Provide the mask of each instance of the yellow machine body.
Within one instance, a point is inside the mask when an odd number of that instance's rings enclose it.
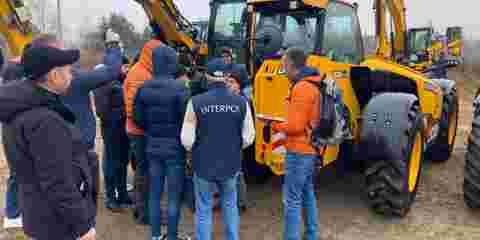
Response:
[[[173,0],[134,0],[137,2],[144,8],[145,12],[150,20],[158,24],[164,33],[167,41],[175,47],[179,46],[188,48],[190,51],[198,47],[200,56],[208,56],[208,48],[206,42],[199,42],[194,39],[191,32],[195,29],[192,23],[181,14]]]
[[[33,34],[32,31],[32,17],[29,6],[21,1],[4,0],[0,0],[0,29],[8,46],[10,55],[12,57],[16,57],[21,55],[25,45],[31,42]]]
[[[317,54],[311,54],[308,59],[307,65],[334,79],[341,90],[343,99],[351,114],[351,121],[354,138],[353,142],[358,144],[361,122],[362,110],[353,87],[350,72],[353,67],[367,67],[373,71],[385,71],[402,77],[402,81],[414,81],[422,111],[427,116],[425,120],[427,124],[424,135],[427,139],[431,134],[431,127],[438,122],[441,117],[443,96],[441,88],[432,81],[426,78],[419,72],[390,60],[392,51],[388,51],[390,44],[380,37],[376,56],[366,57],[357,63],[342,63]],[[256,114],[274,119],[286,119],[285,100],[289,93],[290,83],[281,65],[280,59],[269,59],[264,61],[258,69],[254,83],[254,104]],[[283,175],[285,151],[284,146],[278,145],[275,141],[275,133],[269,138],[273,140],[269,143],[264,141],[264,124],[260,121],[256,121],[257,130],[256,143],[256,159],[258,163],[269,166],[276,175]],[[323,167],[330,165],[337,160],[341,151],[340,145],[328,147],[323,157]],[[356,8],[350,4],[338,1],[304,1],[304,8],[324,8],[328,16],[328,4],[337,3]],[[398,47],[397,54],[404,54],[404,48],[400,42],[404,44],[405,38],[399,36],[393,45]],[[258,14],[255,9],[256,5],[272,1],[262,0],[249,0],[250,9],[253,14]],[[395,6],[391,0],[386,2],[391,2],[393,9],[400,9],[404,12],[403,4]],[[255,27],[253,25],[251,35],[255,34]],[[403,21],[398,26],[404,26]],[[381,36],[382,31],[377,31]],[[381,6],[377,4],[377,9]],[[403,27],[398,28],[402,31]]]

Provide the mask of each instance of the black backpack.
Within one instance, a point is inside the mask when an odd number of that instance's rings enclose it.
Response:
[[[316,126],[311,126],[311,145],[319,151],[329,145],[335,145],[340,143],[345,138],[350,136],[349,112],[347,107],[343,103],[340,98],[336,98],[339,92],[334,80],[325,80],[325,74],[320,82],[309,80],[305,80],[317,87],[319,91],[319,118]]]

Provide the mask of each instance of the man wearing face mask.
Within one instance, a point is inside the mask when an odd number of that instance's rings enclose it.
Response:
[[[0,87],[0,122],[9,124],[18,134],[14,141],[17,151],[17,178],[20,202],[20,209],[22,209],[24,230],[27,235],[38,240],[62,239],[69,240],[94,240],[96,235],[94,227],[96,214],[95,194],[96,179],[93,164],[89,159],[87,145],[82,139],[82,135],[79,129],[74,126],[75,116],[60,100],[60,96],[67,94],[72,84],[72,64],[79,60],[79,50],[66,50],[50,47],[33,47],[24,53],[21,62],[25,75],[25,81],[17,81]]]

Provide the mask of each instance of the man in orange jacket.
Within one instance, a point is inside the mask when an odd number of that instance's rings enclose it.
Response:
[[[286,71],[292,87],[287,103],[287,120],[284,122],[272,122],[272,128],[273,132],[281,132],[287,134],[287,144],[286,142],[287,153],[285,161],[285,179],[283,187],[284,219],[284,240],[297,240],[302,239],[311,240],[317,239],[317,231],[318,225],[316,201],[313,184],[313,177],[315,162],[317,159],[317,152],[310,142],[310,138],[309,129],[313,126],[317,126],[319,117],[319,91],[316,86],[308,81],[321,81],[320,75],[318,71],[312,68],[306,67],[307,56],[302,48],[290,48],[286,52],[282,60],[283,66]],[[305,221],[305,237],[301,238],[300,233],[301,214],[302,206],[304,207]]]
[[[145,148],[144,131],[135,125],[133,121],[133,103],[138,89],[144,85],[145,81],[151,80],[153,76],[152,53],[154,49],[160,47],[163,43],[158,39],[153,39],[145,44],[140,56],[139,60],[132,68],[128,74],[123,86],[124,96],[124,101],[126,106],[127,124],[126,122],[127,133],[129,137],[132,151],[136,160],[136,167],[134,183],[135,187],[135,209],[134,213],[136,222],[140,224],[149,224],[149,216],[148,203],[149,195],[148,172],[148,162],[146,162],[144,152]]]

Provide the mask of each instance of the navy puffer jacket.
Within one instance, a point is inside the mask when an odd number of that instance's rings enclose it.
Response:
[[[135,124],[145,130],[146,144],[146,157],[154,160],[163,160],[169,158],[184,159],[185,151],[181,144],[180,135],[188,97],[188,93],[185,85],[178,82],[174,78],[176,70],[177,62],[176,52],[171,48],[164,46],[154,50],[152,55],[153,59],[154,75],[154,79],[146,82],[144,86],[138,90],[134,104],[134,118]]]

